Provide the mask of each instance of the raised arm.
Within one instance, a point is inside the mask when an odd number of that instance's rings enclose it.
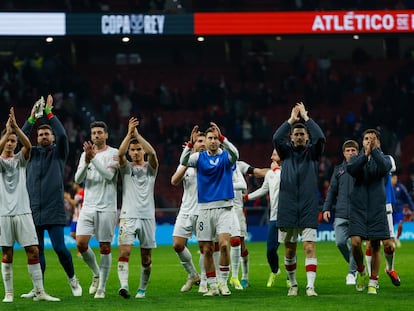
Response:
[[[194,153],[193,160],[195,161],[190,161],[191,152],[192,150],[196,135],[198,135],[199,130],[198,125],[195,125],[192,130],[191,134],[190,135],[190,140],[184,148],[184,149],[180,157],[180,164],[184,165],[185,166],[190,166],[194,167],[198,158],[198,153]]]
[[[223,135],[222,136],[221,131],[219,128],[214,122],[210,122],[210,125],[215,129],[217,136],[217,138],[218,136],[220,141],[228,152],[229,154],[229,159],[232,164],[233,164],[237,161],[239,157],[239,153],[237,148]]]
[[[10,127],[14,130],[22,145],[21,151],[25,159],[27,160],[30,158],[30,154],[32,146],[29,139],[28,138],[20,128],[17,124],[15,117],[14,110],[13,106],[12,108],[11,106],[9,117]]]
[[[148,159],[148,162],[153,169],[157,169],[159,165],[159,164],[155,149],[152,146],[138,131],[137,127],[135,127],[134,130],[134,134],[140,144],[147,155]],[[138,122],[137,126],[138,124],[139,126],[139,120]]]
[[[171,183],[173,186],[177,186],[180,184],[184,177],[186,170],[187,172],[188,167],[181,165],[177,168],[177,169],[175,173],[172,175],[171,179]]]
[[[25,134],[25,135],[29,137],[32,129],[38,118],[41,118],[39,117],[40,116],[36,117],[36,111],[43,100],[43,97],[42,97],[36,101],[33,105],[30,115],[24,124],[22,128],[22,130]]]
[[[138,124],[138,120],[135,118],[130,118],[128,125],[128,131],[121,144],[118,150],[119,162],[120,167],[123,168],[125,167],[127,160],[126,155],[128,151],[130,141],[134,136],[135,131],[136,127]]]
[[[46,101],[46,105],[44,109],[46,116],[50,123],[51,128],[52,127],[55,138],[55,143],[59,151],[60,156],[62,159],[66,159],[69,153],[69,147],[67,135],[66,131],[64,127],[58,118],[54,115],[52,111],[53,107],[53,97],[49,94]]]

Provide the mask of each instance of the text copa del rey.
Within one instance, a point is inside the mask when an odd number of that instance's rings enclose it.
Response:
[[[164,34],[164,29],[165,15],[154,15],[132,14],[130,15],[103,15],[101,18],[101,30],[102,34]]]

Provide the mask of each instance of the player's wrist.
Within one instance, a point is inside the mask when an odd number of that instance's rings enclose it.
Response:
[[[30,116],[27,120],[29,124],[33,125],[34,124],[35,124],[37,119],[33,116]]]

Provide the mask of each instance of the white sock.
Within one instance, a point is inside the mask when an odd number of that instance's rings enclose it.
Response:
[[[216,275],[219,275],[219,267],[220,257],[220,253],[219,251],[215,251],[213,254],[213,258],[216,271]]]
[[[3,281],[4,285],[5,293],[12,293],[14,292],[13,283],[13,276],[12,263],[4,263],[2,262],[1,266]]]
[[[141,266],[140,281],[139,289],[140,289],[145,291],[147,287],[150,277],[152,268],[152,264],[147,267]]]
[[[83,259],[88,266],[92,271],[95,277],[99,276],[100,272],[99,271],[99,266],[98,266],[95,254],[91,248],[89,246],[88,249],[84,252],[81,254]]]
[[[110,253],[108,254],[101,254],[100,257],[100,275],[99,273],[100,278],[99,285],[99,289],[104,290],[105,292],[106,285],[109,275],[111,267],[112,261],[112,254]]]
[[[386,261],[386,267],[388,271],[393,271],[394,269],[394,259],[395,255],[394,248],[391,253],[386,253],[384,250],[384,254]]]
[[[239,245],[237,246],[231,246],[230,251],[231,265],[232,277],[234,278],[238,278],[240,264],[241,254],[241,246]]]
[[[177,254],[183,267],[188,274],[189,277],[194,276],[195,276],[198,274],[192,260],[192,256],[188,248],[186,247],[184,247],[183,251],[179,252],[177,252]]]
[[[284,262],[288,277],[292,286],[297,285],[296,274],[296,256],[290,259],[284,257]]]
[[[369,276],[371,275],[371,265],[372,257],[371,255],[367,255],[365,256],[366,260],[366,270]]]
[[[128,288],[129,267],[129,265],[128,261],[118,261],[118,270],[117,268],[118,273],[118,277],[120,282],[120,286],[126,288]]]
[[[305,261],[305,266],[307,278],[307,286],[305,287],[309,287],[314,288],[314,285],[316,277],[317,259],[315,258],[306,258]]]
[[[242,270],[242,280],[248,280],[249,276],[249,255],[248,255],[241,257],[241,261],[242,265],[241,264]]]
[[[219,267],[219,282],[222,284],[227,284],[228,279],[230,272],[230,267],[229,265],[225,266],[221,265]]]
[[[204,264],[204,254],[201,253],[200,256],[199,260],[199,264],[201,276],[201,283],[207,284],[207,279],[206,272]]]
[[[43,280],[43,276],[41,268],[40,263],[36,263],[38,264],[28,264],[28,271],[30,276],[32,280],[33,285],[36,292],[39,292],[44,290]]]

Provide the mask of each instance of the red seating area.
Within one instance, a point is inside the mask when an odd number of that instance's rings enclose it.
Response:
[[[239,68],[230,64],[224,65],[203,65],[187,66],[165,65],[157,66],[141,64],[137,65],[79,65],[76,71],[89,81],[91,96],[98,106],[104,84],[109,86],[118,72],[127,86],[130,80],[134,80],[140,92],[153,97],[155,90],[162,81],[172,90],[178,88],[183,95],[183,105],[170,110],[164,110],[158,105],[147,107],[143,113],[149,115],[155,112],[162,119],[165,126],[180,126],[196,124],[200,122],[205,114],[206,107],[199,107],[191,102],[191,94],[194,90],[198,78],[203,75],[207,81],[217,84],[222,76],[231,87],[234,93],[238,93],[242,88],[242,84],[239,74]],[[378,97],[386,80],[401,67],[404,61],[400,60],[394,61],[375,60],[365,65],[357,67],[348,62],[342,61],[334,61],[332,67],[347,77],[354,77],[358,71],[364,74],[371,74],[376,78],[377,90],[368,94],[367,92],[355,93],[351,90],[344,93],[342,97],[342,105],[329,105],[323,102],[310,109],[310,116],[317,120],[324,120],[328,127],[338,114],[342,118],[350,111],[359,116],[362,103],[367,95]],[[296,93],[288,93],[287,104],[278,103],[266,108],[252,107],[253,113],[257,111],[262,115],[266,116],[271,126],[268,142],[258,143],[247,143],[239,145],[241,159],[255,166],[264,167],[269,165],[272,148],[271,141],[274,130],[289,116],[291,107],[296,101],[303,99],[303,81],[299,81],[299,87]],[[181,148],[177,145],[172,155],[166,155],[163,146],[163,142],[155,141],[161,164],[160,173],[157,179],[156,193],[162,194],[171,205],[178,207],[181,201],[182,191],[170,185],[170,179],[176,168]],[[289,64],[274,63],[269,65],[266,84],[275,95],[279,95],[282,73],[290,71]],[[327,135],[326,153],[335,165],[341,160],[340,149],[343,138],[331,130]],[[404,168],[413,155],[408,142],[414,141],[414,136],[410,135],[406,137],[402,144],[403,148],[401,160]],[[250,80],[243,85],[248,92],[253,92],[257,87],[257,83]],[[163,164],[167,156],[171,157],[171,165]]]

